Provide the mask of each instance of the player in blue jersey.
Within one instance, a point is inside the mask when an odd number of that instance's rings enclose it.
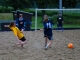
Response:
[[[20,30],[21,31],[23,32],[26,26],[26,21],[23,17],[22,14],[20,14],[18,20],[16,20],[16,25]]]
[[[53,36],[52,29],[53,22],[49,19],[48,20],[48,16],[46,15],[44,15],[43,25],[44,27],[44,31],[45,43],[45,49],[49,49],[48,48],[52,43],[53,38],[51,37]],[[49,41],[49,42],[48,43],[48,41]]]
[[[63,33],[63,17],[61,13],[59,13],[57,19],[57,25],[58,29],[56,30],[62,30]]]

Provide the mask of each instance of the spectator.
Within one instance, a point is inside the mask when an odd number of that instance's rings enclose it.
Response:
[[[58,26],[57,30],[59,31],[61,29],[63,33],[63,17],[61,13],[59,13],[57,19],[57,28]]]
[[[26,20],[24,19],[22,14],[20,14],[18,19],[16,21],[16,25],[20,30],[21,31],[23,32],[25,30],[26,26]]]

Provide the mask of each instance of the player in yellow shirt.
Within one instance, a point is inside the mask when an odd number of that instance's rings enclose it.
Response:
[[[26,38],[25,38],[23,33],[17,28],[14,22],[11,22],[9,28],[10,26],[11,31],[12,30],[18,41],[17,45],[21,45],[22,49],[23,47],[23,46],[26,42]]]

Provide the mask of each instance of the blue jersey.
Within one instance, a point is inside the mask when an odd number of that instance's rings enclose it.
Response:
[[[62,16],[58,16],[57,19],[58,24],[61,25],[62,25],[63,17]]]
[[[51,36],[52,36],[52,28],[53,22],[50,20],[46,21],[48,22],[43,22],[44,28],[44,35]]]
[[[16,24],[17,26],[20,30],[25,28],[25,26],[26,22],[24,18],[20,19],[20,17],[17,21],[16,19]]]

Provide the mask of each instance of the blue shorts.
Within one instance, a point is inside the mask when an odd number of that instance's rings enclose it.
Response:
[[[50,40],[53,40],[53,36],[49,36],[45,35],[43,36],[46,37]]]
[[[64,24],[57,24],[57,27],[60,28],[61,27],[62,29],[63,25]]]

